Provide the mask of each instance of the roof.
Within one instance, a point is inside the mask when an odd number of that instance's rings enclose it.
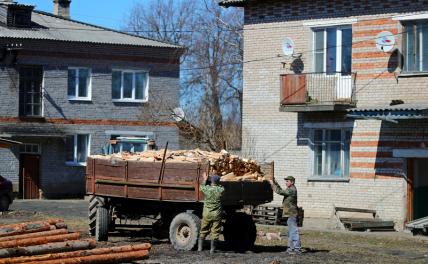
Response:
[[[12,146],[13,145],[18,145],[23,143],[20,142],[11,140],[0,138],[0,148],[8,148]]]
[[[58,16],[45,12],[35,10],[32,14],[32,21],[36,25],[31,28],[9,28],[4,26],[0,26],[0,38],[30,39],[59,41],[92,43],[105,44],[124,45],[143,46],[181,49],[181,46],[167,43],[129,34],[114,30]]]
[[[245,5],[247,1],[248,0],[224,0],[219,2],[219,5],[228,7],[231,6],[241,6],[241,7]]]
[[[383,105],[367,107],[350,109],[348,112],[347,116],[351,118],[362,119],[374,119],[394,122],[398,122],[395,120],[414,119],[423,119],[428,118],[428,103],[413,104],[405,103],[407,104],[389,105]]]

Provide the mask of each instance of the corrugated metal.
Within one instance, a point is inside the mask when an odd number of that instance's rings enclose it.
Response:
[[[73,20],[66,19],[47,13],[39,11],[34,11],[32,14],[32,21],[37,25],[32,28],[21,28],[19,29],[0,26],[0,38],[32,39],[49,40],[76,42],[82,42],[108,44],[123,45],[146,46],[154,47],[177,48],[183,48],[180,46],[136,36],[105,28],[96,26]]]
[[[394,122],[398,122],[395,120],[416,119],[424,119],[428,118],[428,104],[398,104],[400,105],[386,106],[375,106],[363,108],[357,108],[349,110],[348,111],[347,117],[351,118],[360,119],[372,119],[389,121]]]
[[[241,6],[247,2],[247,0],[224,0],[219,2],[219,5],[226,6]]]
[[[383,111],[411,111],[424,110],[428,110],[428,103],[423,103],[419,104],[405,104],[391,105],[393,106],[387,105],[383,105],[366,107],[350,109],[349,111],[350,113],[359,112]]]

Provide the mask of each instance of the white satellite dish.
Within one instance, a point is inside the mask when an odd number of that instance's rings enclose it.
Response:
[[[282,46],[282,50],[284,55],[289,56],[293,55],[294,51],[294,49],[295,45],[293,40],[287,37],[283,39]]]
[[[178,122],[182,121],[185,117],[184,110],[183,112],[182,108],[178,107],[173,109],[173,112],[172,116],[176,122]]]
[[[375,40],[377,49],[381,50],[379,51],[387,52],[391,51],[394,47],[395,43],[395,38],[393,34],[391,32],[387,31],[382,31],[377,35]]]

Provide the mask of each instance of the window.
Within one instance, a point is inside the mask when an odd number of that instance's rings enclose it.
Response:
[[[22,66],[19,71],[19,112],[20,116],[25,117],[42,117],[42,96],[43,74],[43,68],[39,66]]]
[[[428,72],[428,21],[423,20],[421,21],[415,21],[403,22],[403,47],[404,61],[403,70],[406,72]]]
[[[313,29],[313,46],[314,54],[313,52],[314,63],[313,67],[315,72],[322,73],[332,74],[339,72],[345,75],[349,75],[351,73],[352,65],[352,28],[348,26],[346,27],[332,27],[321,29]]]
[[[39,154],[41,153],[40,149],[40,145],[38,144],[23,144],[19,146],[20,150],[20,153],[31,154]]]
[[[350,145],[351,134],[351,130],[347,129],[315,129],[312,136],[313,142],[313,177],[318,178],[334,179],[347,178],[349,175]]]
[[[90,136],[87,134],[79,134],[75,135],[70,135],[66,137],[66,164],[71,165],[86,165],[86,161],[87,157],[89,154],[89,148]]]
[[[68,68],[68,98],[71,100],[91,100],[91,70],[87,68]]]
[[[132,153],[137,152],[142,152],[146,150],[147,150],[147,145],[148,137],[124,137],[113,135],[111,137],[111,145],[112,149],[111,152],[115,153],[124,152],[128,152]]]
[[[114,70],[112,74],[112,99],[116,101],[131,101],[144,102],[148,100],[148,73],[142,71],[118,70]]]

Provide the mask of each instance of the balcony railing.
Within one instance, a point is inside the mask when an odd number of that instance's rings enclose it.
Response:
[[[337,105],[342,105],[346,106],[355,104],[355,86],[356,73],[343,73],[338,72],[334,73],[313,73],[291,74],[284,74],[280,76],[281,84],[281,106],[293,106],[302,105],[306,106],[311,105],[328,105],[332,106]]]

